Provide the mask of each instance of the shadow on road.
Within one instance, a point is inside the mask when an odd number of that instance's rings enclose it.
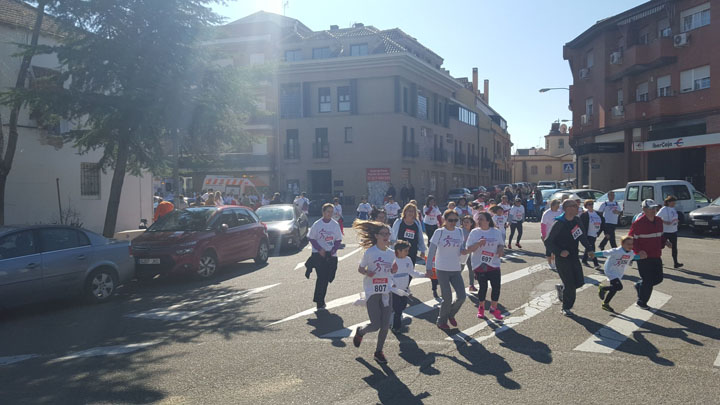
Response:
[[[513,328],[509,328],[499,333],[494,334],[501,341],[500,345],[517,353],[525,355],[537,362],[544,364],[550,364],[552,361],[552,352],[548,345],[543,342],[535,340],[518,332]],[[492,323],[488,323],[494,331],[503,326]]]
[[[380,365],[381,369],[374,366],[361,357],[355,359],[373,374],[363,379],[368,385],[377,391],[379,402],[383,404],[422,404],[423,399],[430,397],[430,394],[426,391],[416,395],[413,394],[406,384],[402,382],[388,365]]]
[[[444,357],[466,368],[467,370],[479,375],[491,375],[495,377],[499,385],[506,389],[517,390],[521,388],[521,385],[506,375],[512,371],[511,367],[503,357],[495,353],[489,352],[485,347],[480,344],[469,344],[461,342],[455,342],[458,353],[464,357],[464,360],[452,355],[448,355],[439,353],[435,354],[436,357]]]
[[[307,325],[308,325],[314,328],[310,333],[317,337],[320,337],[325,334],[345,328],[343,318],[327,310],[320,310],[315,312],[316,318],[312,319],[312,318],[307,319]],[[341,338],[331,339],[333,346],[340,347],[346,347],[347,345]]]

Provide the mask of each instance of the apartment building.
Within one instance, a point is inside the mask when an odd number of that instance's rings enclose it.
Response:
[[[720,66],[720,26],[710,15],[720,9],[720,0],[653,0],[615,16],[602,20],[565,45],[564,57],[569,63],[573,76],[570,97],[574,123],[571,134],[571,142],[577,154],[579,183],[600,189],[610,189],[624,185],[627,181],[643,179],[687,179],[697,188],[713,196],[720,195],[720,183],[716,180],[720,174],[720,83],[710,74]]]
[[[484,83],[484,92],[479,91],[476,70],[472,80],[452,78],[442,67],[443,59],[400,29],[383,30],[357,23],[347,29],[332,25],[329,30],[312,31],[299,21],[271,13],[259,12],[224,26],[231,34],[220,41],[237,44],[226,48],[234,63],[252,63],[262,61],[276,67],[274,81],[265,86],[266,108],[275,114],[276,120],[267,124],[267,150],[275,169],[267,180],[278,189],[292,195],[305,190],[320,200],[341,194],[349,204],[368,194],[376,204],[392,182],[398,191],[403,184],[412,184],[419,199],[430,193],[444,199],[449,188],[509,181],[509,156],[511,143],[505,120],[488,105],[488,84]]]

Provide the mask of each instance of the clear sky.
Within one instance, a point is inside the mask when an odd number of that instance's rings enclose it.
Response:
[[[402,0],[288,0],[286,15],[299,20],[313,30],[327,29],[334,24],[345,28],[358,21],[382,29],[398,27],[444,58],[444,68],[448,69],[453,77],[472,77],[472,67],[479,67],[479,80],[490,79],[490,105],[507,120],[514,147],[526,148],[545,144],[541,137],[549,132],[551,122],[560,119],[571,119],[572,115],[568,108],[568,91],[558,90],[540,94],[538,90],[544,87],[567,87],[572,81],[568,63],[562,59],[562,46],[596,22],[646,2],[642,0]],[[284,0],[237,0],[215,10],[232,21],[260,10],[282,14]]]

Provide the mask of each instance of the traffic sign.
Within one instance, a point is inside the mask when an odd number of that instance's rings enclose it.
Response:
[[[574,173],[575,169],[574,168],[574,163],[564,163],[563,166],[563,173]]]

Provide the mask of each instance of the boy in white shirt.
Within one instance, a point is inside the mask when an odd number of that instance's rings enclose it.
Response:
[[[508,225],[506,221],[506,217],[504,215],[504,209],[500,206],[493,206],[490,210],[492,214],[492,220],[496,228],[501,232],[503,239],[503,245],[506,238],[506,229]]]
[[[393,275],[394,289],[403,291],[409,294],[409,285],[412,277],[426,277],[425,273],[417,272],[414,268],[412,261],[409,256],[410,243],[404,240],[400,240],[395,243],[394,249],[396,257],[392,268],[396,271]],[[402,326],[402,314],[407,305],[408,300],[408,296],[404,295],[400,295],[392,292],[392,304],[394,313],[393,317],[392,330],[393,333],[400,333]]]
[[[369,215],[372,210],[372,206],[368,203],[367,204],[367,199],[365,196],[361,197],[361,201],[357,208],[357,218],[361,220],[367,220],[369,219]]]
[[[312,247],[312,255],[305,264],[307,270],[305,275],[308,279],[314,267],[316,269],[317,277],[313,301],[317,304],[317,309],[321,310],[325,309],[325,297],[327,290],[328,284],[334,280],[338,262],[337,251],[340,247],[342,243],[343,236],[338,223],[331,218],[335,207],[331,204],[327,203],[322,206],[323,217],[317,220],[312,226],[308,234],[308,238]]]
[[[609,304],[611,300],[617,292],[623,289],[621,280],[625,272],[633,260],[645,259],[648,256],[642,251],[640,255],[636,255],[633,251],[633,237],[626,236],[621,239],[621,246],[613,249],[603,251],[595,252],[595,257],[605,257],[606,261],[604,267],[604,272],[610,282],[610,286],[599,285],[599,297],[603,300],[602,309],[611,312],[615,311]]]

